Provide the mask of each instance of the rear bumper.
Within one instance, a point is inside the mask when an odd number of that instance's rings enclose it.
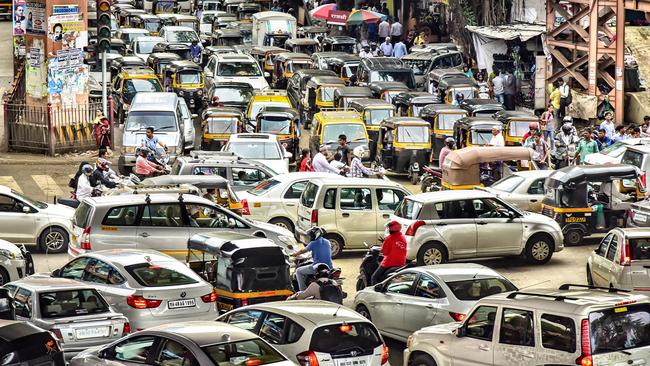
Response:
[[[123,314],[129,318],[130,324],[133,330],[140,330],[150,328],[155,326],[167,324],[175,322],[182,322],[190,319],[193,321],[213,321],[220,315],[216,309],[216,303],[212,303],[209,311],[197,313],[193,312],[180,313],[173,316],[160,316],[154,317],[149,311],[145,311],[133,309],[133,311]]]

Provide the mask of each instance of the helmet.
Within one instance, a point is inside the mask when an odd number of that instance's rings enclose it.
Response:
[[[391,221],[386,224],[386,228],[388,228],[389,232],[396,232],[401,231],[402,226],[398,221],[392,220],[394,221]]]
[[[564,123],[561,128],[564,134],[570,134],[572,132],[573,128],[570,123]]]
[[[90,164],[84,164],[81,169],[84,174],[90,174],[92,173],[94,169],[93,168]]]
[[[450,146],[450,147],[454,145],[455,145],[455,141],[453,137],[447,137],[444,141],[445,145]]]
[[[539,124],[536,122],[530,122],[529,125],[529,129],[534,130],[532,129],[537,129],[538,131],[539,127]]]
[[[315,226],[308,230],[307,233],[309,235],[310,241],[313,241],[318,239],[324,235],[324,230],[320,227]]]
[[[326,264],[324,263],[321,263],[317,264],[313,267],[316,273],[317,277],[320,277],[329,276],[330,267]]]
[[[353,152],[353,156],[357,157],[360,159],[362,158],[365,150],[362,146],[358,146],[354,148],[352,154]]]

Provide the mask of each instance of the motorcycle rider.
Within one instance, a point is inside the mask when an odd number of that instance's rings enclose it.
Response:
[[[96,163],[96,167],[91,178],[95,180],[95,185],[100,184],[108,188],[114,188],[118,185],[115,182],[108,178],[108,173],[109,169],[108,166],[108,161],[102,158],[99,158]]]
[[[370,176],[375,174],[374,171],[364,166],[361,159],[363,155],[364,149],[362,146],[358,146],[353,149],[352,155],[352,159],[348,176],[355,178],[363,178],[365,174],[365,176]]]
[[[389,234],[384,240],[382,244],[382,249],[383,259],[380,265],[371,276],[371,285],[374,285],[383,280],[384,275],[390,268],[397,267],[403,267],[406,263],[406,238],[401,232],[401,224],[396,221],[391,221],[386,224]]]
[[[572,144],[574,153],[579,139],[569,117],[569,120],[566,117],[559,133],[555,135],[555,150],[553,151],[553,155],[555,162],[555,168],[557,169],[568,166],[569,161],[569,151]]]
[[[306,289],[300,291],[287,298],[287,300],[302,300],[311,298],[320,300],[321,299],[338,303],[342,303],[342,291],[339,286],[334,280],[329,278],[330,274],[330,268],[326,263],[321,263],[315,266],[316,279],[307,286]],[[329,292],[327,288],[338,288],[339,295],[332,296],[326,293]],[[334,290],[335,293],[338,290]]]
[[[135,174],[139,176],[139,178],[153,176],[164,173],[160,165],[156,164],[148,159],[150,153],[149,149],[145,147],[138,148],[138,156],[136,160],[135,168],[134,170]]]
[[[87,197],[91,197],[93,192],[93,185],[91,181],[91,177],[93,174],[94,168],[89,164],[85,164],[81,169],[82,175],[81,173],[77,179],[76,196],[77,201],[81,201]]]
[[[453,137],[447,137],[444,141],[444,145],[440,151],[439,154],[438,158],[439,164],[439,168],[442,168],[445,160],[447,156],[451,151],[455,149],[455,141]],[[433,153],[432,151],[431,160],[432,162],[433,160]]]
[[[306,279],[309,275],[313,275],[315,272],[315,268],[320,264],[326,264],[329,268],[333,267],[331,256],[331,245],[330,241],[324,238],[324,230],[319,227],[313,227],[306,232],[310,238],[310,243],[305,247],[292,254],[293,258],[299,256],[307,252],[311,252],[312,258],[312,263],[296,268],[296,274],[299,290],[304,291],[307,286]]]

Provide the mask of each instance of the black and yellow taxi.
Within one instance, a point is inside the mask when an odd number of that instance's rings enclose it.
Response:
[[[138,92],[162,92],[163,88],[153,69],[149,67],[123,67],[112,81],[111,88],[111,94],[113,98],[113,111],[119,123],[124,123],[133,99]]]

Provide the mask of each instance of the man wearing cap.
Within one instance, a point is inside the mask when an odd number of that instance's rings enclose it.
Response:
[[[319,153],[315,155],[312,161],[312,167],[314,172],[327,172],[335,174],[339,174],[338,170],[329,164],[326,156],[328,153],[328,149],[326,145],[321,145],[319,149]]]
[[[371,277],[371,285],[374,285],[382,280],[387,270],[393,267],[403,267],[406,263],[406,239],[401,230],[401,224],[396,221],[392,221],[386,224],[389,234],[383,241],[381,250],[383,255],[383,259],[380,265]]]

